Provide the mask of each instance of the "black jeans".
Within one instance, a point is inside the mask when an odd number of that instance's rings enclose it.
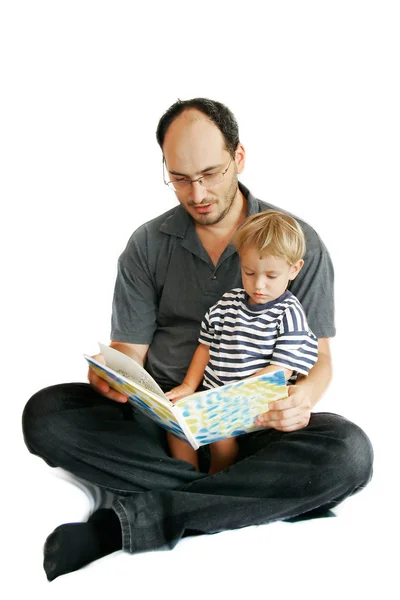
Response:
[[[210,533],[291,518],[296,516],[330,509],[365,486],[372,476],[373,451],[369,439],[359,427],[340,416],[328,413],[314,413],[307,428],[288,433],[268,429],[239,437],[239,458],[237,463],[226,470],[214,475],[207,475],[207,448],[200,448],[200,464],[203,472],[198,472],[188,463],[169,457],[164,431],[129,404],[122,405],[99,396],[89,384],[71,383],[46,388],[34,395],[26,405],[23,416],[24,437],[29,451],[41,457],[51,466],[62,468],[78,477],[117,494],[113,507],[121,523],[124,550],[134,552],[173,547],[183,536]]]

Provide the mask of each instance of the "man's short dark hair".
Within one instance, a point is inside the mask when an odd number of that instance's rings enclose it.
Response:
[[[172,122],[187,109],[195,109],[206,115],[218,128],[221,132],[223,136],[227,150],[233,158],[239,142],[239,131],[236,119],[230,109],[220,102],[205,98],[196,98],[188,100],[179,100],[172,105],[163,115],[159,121],[156,133],[157,141],[162,150],[166,133]]]

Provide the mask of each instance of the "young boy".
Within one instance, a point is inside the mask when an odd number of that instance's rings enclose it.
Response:
[[[288,283],[296,277],[304,264],[305,246],[304,234],[295,219],[277,211],[265,211],[249,217],[232,240],[240,257],[243,289],[234,289],[224,294],[222,298],[208,310],[201,325],[199,343],[183,382],[165,395],[173,402],[195,392],[203,380],[203,388],[211,388],[246,378],[283,369],[288,384],[295,383],[298,374],[306,375],[315,363],[318,355],[318,340],[309,328],[303,308],[295,296],[287,289]],[[237,438],[228,438],[210,444],[211,464],[209,473],[216,473],[234,463],[238,452]],[[198,469],[197,452],[185,442],[168,433],[171,456],[190,462]]]

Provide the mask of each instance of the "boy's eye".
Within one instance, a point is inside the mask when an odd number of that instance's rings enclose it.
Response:
[[[268,275],[266,276],[270,279],[274,279],[278,276],[274,275]]]
[[[244,274],[247,276],[251,276],[255,274],[253,273],[252,273],[244,271]]]

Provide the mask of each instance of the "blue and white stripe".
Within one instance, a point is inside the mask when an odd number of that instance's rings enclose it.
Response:
[[[208,388],[215,387],[250,376],[268,365],[273,364],[294,371],[288,383],[294,383],[298,374],[306,375],[315,363],[318,356],[318,342],[308,325],[304,310],[298,300],[291,292],[287,291],[277,299],[262,305],[248,305],[246,292],[242,289],[233,289],[225,294],[206,314],[201,325],[199,341],[209,346],[210,359],[205,371],[203,385]]]

